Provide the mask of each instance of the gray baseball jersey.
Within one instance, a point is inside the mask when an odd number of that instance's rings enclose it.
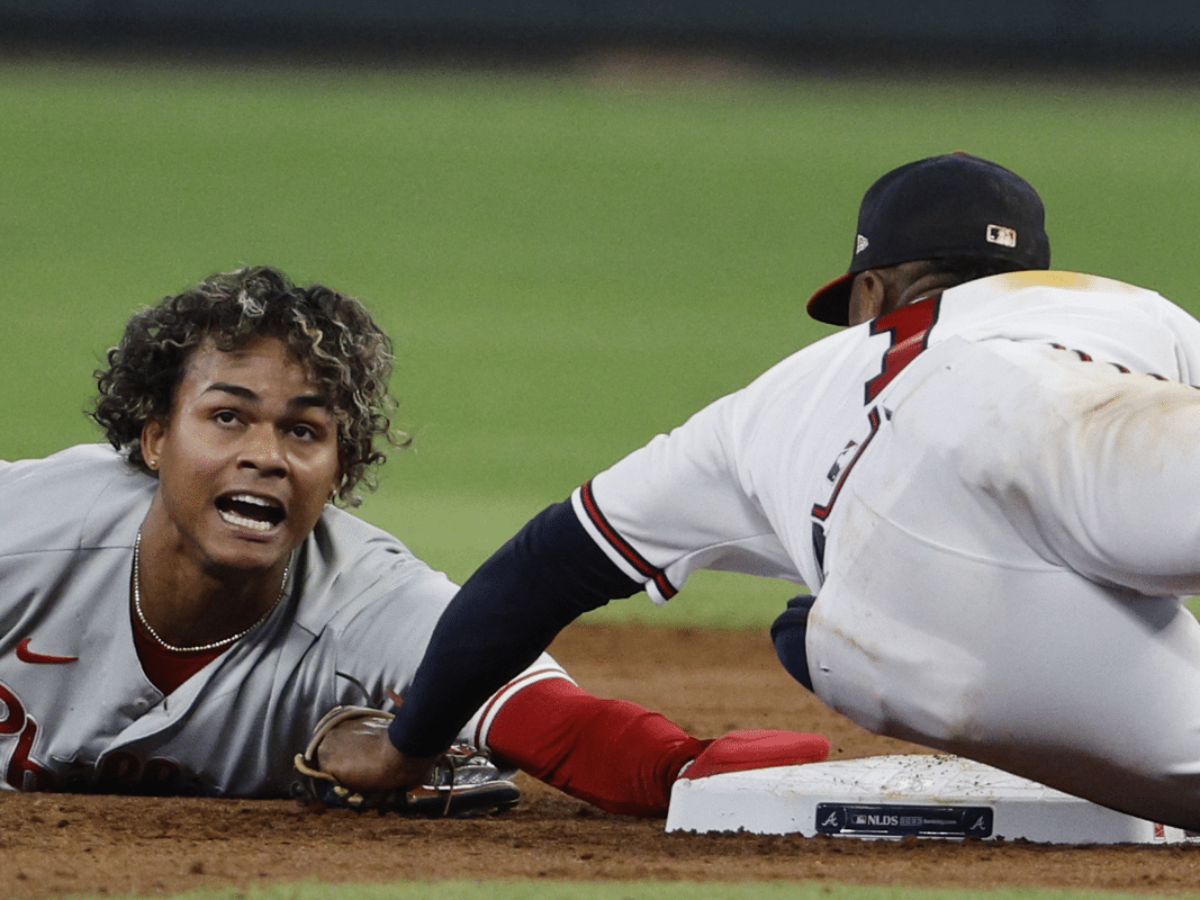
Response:
[[[1195,823],[1200,805],[1200,626],[1181,601],[1200,590],[1200,393],[1200,322],[1151,291],[1100,278],[1059,272],[1025,272],[966,283],[815,343],[597,476],[572,496],[578,519],[614,563],[664,603],[697,568],[717,568],[792,579],[816,591],[806,642],[814,690],[823,700],[869,729],[975,758],[1150,819]]]
[[[111,448],[85,444],[43,459],[0,463],[0,775],[7,787],[267,797],[289,795],[298,784],[291,762],[321,715],[337,703],[387,708],[406,690],[436,621],[457,588],[446,576],[428,567],[394,537],[331,506],[294,556],[285,599],[265,623],[165,697],[144,675],[135,650],[130,613],[132,546],[156,487],[156,480],[131,470]],[[545,654],[522,677],[521,686],[545,677],[567,677],[558,664]],[[478,714],[464,730],[463,739],[485,747],[487,722]],[[489,720],[512,690],[511,686],[488,705]]]

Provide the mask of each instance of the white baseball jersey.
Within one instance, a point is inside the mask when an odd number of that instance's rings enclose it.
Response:
[[[613,562],[664,603],[697,568],[715,568],[792,579],[817,592],[806,641],[814,690],[825,702],[872,730],[974,758],[1147,818],[1176,823],[1200,824],[1200,627],[1181,599],[1200,592],[1200,392],[1200,322],[1153,292],[1100,278],[1061,272],[1026,272],[973,281],[814,343],[594,478],[571,498],[580,521]]]
[[[433,625],[458,587],[419,560],[396,538],[331,506],[294,556],[285,599],[264,623],[165,697],[144,675],[134,645],[129,603],[133,544],[158,482],[131,469],[108,447],[87,444],[44,459],[0,464],[0,786],[24,789],[206,794],[251,797],[288,796],[298,785],[292,762],[320,716],[337,703],[389,708],[404,693],[423,654]],[[487,728],[511,686],[464,728],[463,739],[485,747]],[[544,677],[567,677],[552,659],[545,655],[522,675],[522,686]]]

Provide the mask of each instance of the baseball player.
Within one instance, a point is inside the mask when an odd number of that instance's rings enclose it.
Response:
[[[772,629],[785,668],[831,706],[870,730],[984,762],[1136,816],[1185,828],[1200,829],[1200,626],[1181,600],[1200,588],[1200,323],[1156,293],[1103,278],[1052,270],[1042,202],[1030,184],[1000,165],[962,153],[915,161],[884,175],[863,197],[850,271],[815,293],[807,307],[817,319],[850,327],[807,347],[588,481],[566,501],[544,510],[470,578],[444,615],[390,734],[392,746],[374,769],[360,762],[367,743],[348,733],[326,763],[357,783],[377,788],[410,779],[412,769],[447,742],[479,700],[537,656],[558,629],[588,608],[644,589],[659,604],[672,599],[693,571],[706,567],[793,579],[816,593],[793,601]],[[460,665],[468,635],[473,653]]]
[[[359,301],[323,287],[297,288],[275,269],[250,268],[214,277],[133,316],[98,377],[100,395],[93,413],[112,445],[77,446],[44,459],[0,463],[0,774],[9,789],[276,797],[293,795],[303,786],[292,760],[324,713],[349,704],[389,710],[400,704],[438,618],[457,587],[394,538],[341,510],[385,455],[379,441],[391,433],[391,344]],[[580,689],[550,656],[539,654],[478,705],[454,737],[612,812],[661,815],[680,769],[699,760],[735,768],[823,757],[829,748],[823,737],[785,732],[735,733],[711,742],[692,737],[663,717],[635,704],[596,698]]]

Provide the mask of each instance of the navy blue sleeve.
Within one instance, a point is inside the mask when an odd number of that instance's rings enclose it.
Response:
[[[584,612],[601,607],[611,599],[630,596],[643,588],[614,565],[583,528],[568,501],[546,508],[472,574],[443,613],[410,688],[389,730],[392,743],[404,754],[415,757],[435,756],[451,744],[471,716],[493,693],[532,663],[551,643],[560,630]]]

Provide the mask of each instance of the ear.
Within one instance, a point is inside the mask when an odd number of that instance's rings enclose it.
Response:
[[[848,321],[851,326],[875,319],[884,313],[887,296],[887,282],[878,270],[867,270],[855,275],[851,283],[848,311]]]
[[[142,456],[148,468],[153,471],[157,471],[161,454],[162,445],[166,435],[166,426],[159,418],[149,418],[144,424],[140,439],[140,447]]]

